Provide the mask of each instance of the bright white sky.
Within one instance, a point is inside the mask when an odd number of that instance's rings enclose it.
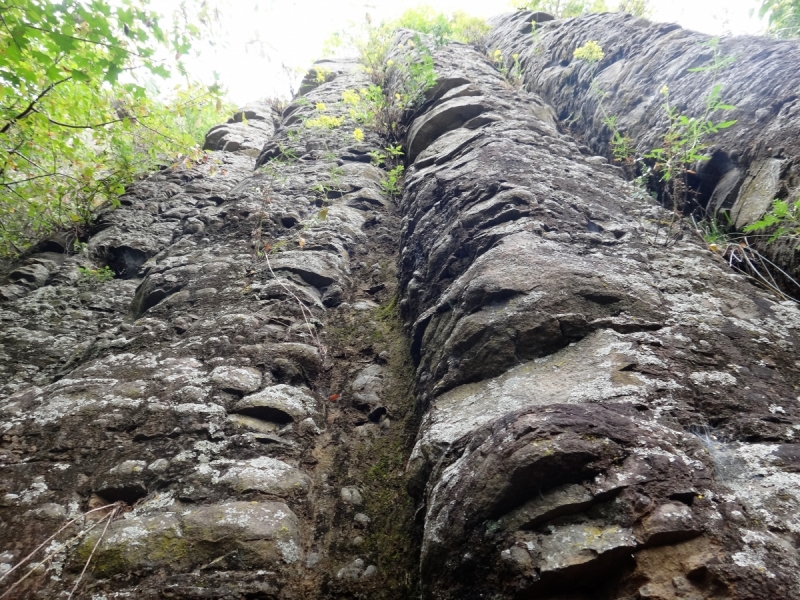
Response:
[[[408,8],[425,4],[442,13],[460,10],[476,16],[488,17],[511,10],[509,0],[364,0],[225,0],[221,5],[222,17],[220,43],[215,50],[203,51],[201,58],[192,61],[190,68],[195,77],[210,81],[210,72],[217,71],[233,102],[239,105],[269,96],[289,96],[289,81],[281,64],[302,73],[317,59],[321,57],[323,43],[333,32],[347,28],[350,22],[363,23],[368,13],[374,22],[396,17]],[[765,28],[756,15],[759,0],[651,0],[654,21],[675,22],[687,28],[715,35],[759,33]],[[161,0],[161,6],[165,9],[177,0]],[[606,0],[611,6],[616,0]]]

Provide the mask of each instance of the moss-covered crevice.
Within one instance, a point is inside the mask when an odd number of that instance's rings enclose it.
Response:
[[[325,591],[332,597],[352,597],[386,600],[397,600],[418,597],[418,569],[421,529],[414,522],[415,504],[407,490],[405,469],[417,432],[419,421],[413,394],[413,369],[408,340],[398,313],[396,296],[389,296],[366,318],[343,322],[327,331],[333,348],[348,348],[355,353],[366,345],[379,351],[385,371],[382,400],[387,412],[378,433],[356,436],[347,444],[340,444],[334,460],[335,468],[331,481],[339,486],[354,486],[362,492],[363,504],[354,510],[338,510],[333,523],[336,539],[331,546],[331,560],[344,568],[356,553],[368,564],[377,566],[376,576],[356,585],[331,578],[325,585]],[[367,514],[371,521],[365,529],[352,529],[351,525],[355,511]]]

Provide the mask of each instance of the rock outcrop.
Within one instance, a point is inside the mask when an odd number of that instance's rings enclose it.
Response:
[[[53,597],[73,584],[88,558],[93,597],[294,598],[379,589],[401,596],[405,581],[395,574],[413,561],[410,533],[399,536],[411,507],[402,487],[404,420],[414,415],[408,394],[407,355],[389,303],[395,292],[395,253],[399,221],[381,187],[382,171],[364,160],[366,151],[383,143],[374,133],[356,145],[351,126],[335,130],[305,129],[297,117],[315,113],[314,103],[328,103],[332,115],[343,90],[367,84],[353,63],[344,63],[330,83],[311,89],[279,115],[260,105],[239,111],[231,122],[208,132],[209,160],[190,169],[165,170],[130,186],[119,209],[101,215],[82,255],[35,251],[13,268],[2,307],[2,516],[0,554],[6,571],[71,519],[73,540],[65,547],[48,547],[49,559],[11,595]],[[282,145],[296,159],[272,162],[254,173],[256,155],[268,142]],[[108,509],[84,513],[117,502],[128,512],[105,528]],[[116,274],[110,281],[90,274],[107,264]],[[357,574],[336,575],[355,561],[365,563]],[[385,556],[402,553],[410,558],[390,565]],[[268,244],[281,250],[264,257]]]
[[[800,47],[797,42],[752,36],[723,37],[716,47],[721,60],[731,59],[721,70],[688,71],[713,65],[714,51],[710,36],[679,28],[676,24],[654,23],[622,13],[593,14],[570,20],[554,20],[546,14],[523,11],[496,18],[487,45],[500,50],[505,58],[518,55],[520,75],[527,89],[540,95],[594,152],[609,156],[611,132],[604,122],[606,116],[615,116],[619,129],[629,135],[640,154],[662,147],[667,124],[662,88],[667,85],[671,104],[689,116],[701,117],[706,110],[708,94],[719,84],[719,98],[736,110],[712,115],[715,121],[736,119],[736,124],[708,138],[710,161],[697,164],[688,182],[699,205],[712,214],[728,213],[719,219],[740,228],[758,220],[769,210],[775,197],[793,202],[800,197],[800,105],[796,92],[800,87],[800,72],[794,67],[800,60]],[[796,243],[765,244],[756,236],[749,241],[800,281],[800,255],[795,251]],[[597,65],[574,59],[574,50],[592,39],[603,48],[605,55]],[[795,296],[800,290],[786,280]]]
[[[425,123],[426,139],[406,177],[400,270],[403,312],[410,326],[418,403],[425,413],[408,470],[426,513],[421,558],[422,598],[536,597],[613,598],[800,597],[792,516],[800,500],[778,454],[793,451],[798,422],[797,307],[763,295],[697,241],[683,241],[668,247],[654,242],[655,224],[667,211],[633,198],[632,189],[602,157],[585,156],[542,107],[542,99],[510,88],[477,51],[453,45],[436,55],[441,82],[468,80],[481,116],[455,130],[444,115],[445,97],[432,103],[415,121]],[[409,148],[416,143],[412,124]]]
[[[398,199],[385,194],[384,175],[367,153],[388,143],[367,129],[356,137],[352,120],[334,128],[304,126],[314,115],[348,116],[341,94],[370,84],[354,62],[324,62],[324,78],[310,73],[296,99],[279,115],[267,106],[250,107],[208,136],[209,160],[190,169],[166,169],[130,186],[121,208],[101,215],[81,254],[70,254],[68,240],[53,237],[7,268],[0,307],[0,461],[0,584],[20,598],[67,596],[77,582],[84,597],[103,598],[636,599],[800,598],[800,466],[799,309],[758,289],[695,239],[659,242],[658,225],[668,211],[636,195],[617,169],[565,133],[557,85],[514,89],[480,51],[455,43],[434,52],[437,82],[407,124],[405,188]],[[512,47],[519,40],[506,29],[528,17],[500,18],[495,33]],[[602,16],[553,25],[552,32],[627,18]],[[42,544],[39,554],[20,569],[11,569]],[[102,265],[114,271],[112,280],[96,274]]]

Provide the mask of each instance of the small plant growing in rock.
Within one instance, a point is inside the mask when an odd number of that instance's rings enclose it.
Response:
[[[344,122],[345,117],[335,117],[323,114],[311,119],[306,119],[304,125],[308,128],[333,129],[341,127]]]
[[[402,151],[402,146],[398,144],[399,145],[390,145],[385,148],[386,152],[389,157],[394,160],[399,160],[404,154],[403,149]]]
[[[498,70],[512,87],[521,87],[523,79],[522,76],[522,68],[520,63],[518,54],[513,54],[510,62],[505,59],[500,49],[496,49],[489,55],[492,61]]]
[[[677,107],[670,103],[668,86],[663,86],[661,92],[665,99],[663,107],[668,119],[668,128],[662,139],[663,147],[653,149],[643,156],[654,162],[654,171],[666,185],[667,194],[675,210],[682,210],[687,202],[690,191],[686,181],[686,175],[694,174],[693,167],[699,163],[710,160],[710,155],[706,151],[709,146],[706,138],[735,124],[737,120],[712,121],[712,115],[718,111],[726,111],[735,110],[734,106],[726,104],[719,99],[722,84],[716,84],[706,98],[706,111],[699,117],[691,117],[680,113]]]
[[[632,171],[635,161],[643,164],[648,180],[651,176],[663,185],[662,200],[673,209],[673,219],[668,228],[667,245],[673,239],[672,228],[681,213],[686,207],[692,193],[688,179],[697,165],[710,159],[708,137],[734,125],[736,120],[714,119],[717,115],[736,109],[721,99],[722,84],[717,83],[718,73],[733,61],[733,57],[721,56],[718,39],[713,39],[705,44],[714,51],[709,64],[688,70],[692,73],[709,71],[713,75],[710,89],[705,99],[705,110],[700,116],[694,117],[683,114],[675,104],[671,102],[668,87],[663,85],[661,92],[664,98],[663,108],[668,120],[667,130],[662,137],[662,146],[651,150],[635,160],[635,148],[633,140],[619,128],[617,116],[607,114],[603,102],[608,94],[597,87],[594,77],[595,66],[605,56],[602,47],[595,41],[589,41],[574,51],[574,58],[588,62],[591,66],[592,74],[591,86],[599,98],[599,107],[604,123],[611,132],[610,146],[615,160]]]
[[[602,48],[596,40],[589,40],[583,45],[577,48],[574,52],[574,57],[580,60],[584,60],[590,63],[596,63],[602,60],[604,56]]]
[[[614,160],[622,164],[629,176],[632,176],[632,166],[634,161],[635,149],[632,139],[620,129],[617,121],[618,117],[614,115],[608,115],[605,109],[604,100],[609,94],[598,87],[596,83],[594,73],[596,66],[605,56],[602,48],[597,41],[591,40],[574,50],[573,56],[578,60],[582,60],[591,65],[591,88],[598,97],[598,106],[603,118],[603,122],[609,129],[612,135],[609,143],[611,147]]]
[[[314,67],[313,70],[315,73],[314,81],[319,84],[325,83],[331,74],[331,70],[323,67]]]
[[[535,52],[539,54],[543,51],[542,46],[542,39],[541,30],[538,23],[535,21],[531,21],[532,28],[531,33],[531,42]]]
[[[378,150],[368,151],[371,161],[371,165],[372,164],[379,167],[385,163],[386,159],[386,154]]]
[[[665,84],[661,90],[664,100],[663,109],[668,117],[668,128],[662,139],[663,146],[652,150],[643,156],[653,162],[653,171],[665,185],[665,192],[676,213],[684,209],[691,193],[686,176],[694,174],[695,165],[709,160],[711,155],[706,152],[709,146],[708,137],[735,124],[736,120],[714,120],[715,115],[734,110],[736,107],[721,100],[722,84],[717,83],[718,73],[733,61],[733,57],[722,56],[719,46],[719,40],[715,38],[705,44],[714,51],[710,64],[688,70],[693,73],[708,71],[713,74],[710,90],[705,99],[705,111],[698,117],[691,117],[681,113],[677,107],[670,102],[669,89]]]
[[[399,19],[373,26],[370,20],[361,34],[345,32],[336,34],[325,44],[329,51],[351,44],[358,53],[361,65],[372,81],[372,85],[357,92],[346,90],[342,95],[343,102],[349,106],[350,117],[358,123],[371,127],[381,134],[394,140],[402,138],[402,125],[422,103],[425,91],[435,84],[436,78],[431,50],[451,40],[467,43],[478,43],[490,28],[484,21],[457,12],[450,18],[432,12],[429,8],[407,10]],[[401,28],[410,29],[417,32],[395,56],[389,54],[395,30]]]
[[[757,232],[771,230],[767,243],[771,243],[779,239],[783,239],[798,242],[796,250],[800,251],[800,198],[792,203],[786,200],[774,199],[771,210],[757,221],[742,228],[745,233]]]
[[[379,114],[385,108],[386,100],[382,88],[376,85],[372,85],[367,88],[363,88],[359,90],[347,89],[342,94],[342,101],[349,107],[348,111],[350,118],[359,124],[374,128],[376,127],[376,120]]]
[[[89,267],[85,267],[79,266],[78,269],[79,273],[85,278],[91,281],[101,283],[114,278],[114,272],[108,265],[101,268],[93,269]]]
[[[371,163],[376,166],[382,166],[388,159],[392,162],[398,162],[404,154],[401,145],[397,144],[398,145],[390,145],[384,148],[384,151],[374,150],[367,153],[371,159]]]
[[[395,197],[402,192],[402,178],[404,170],[404,165],[399,165],[388,171],[386,179],[381,184],[384,192],[391,197]]]
[[[632,139],[627,134],[622,132],[618,126],[617,121],[617,116],[605,116],[603,122],[612,131],[612,137],[609,143],[611,147],[613,156],[615,161],[627,165],[632,163],[635,150]]]

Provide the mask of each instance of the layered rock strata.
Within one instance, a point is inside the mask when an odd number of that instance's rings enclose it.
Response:
[[[0,436],[0,585],[14,598],[67,596],[80,576],[80,594],[100,598],[632,599],[800,598],[800,494],[798,308],[762,293],[696,240],[665,241],[663,224],[670,214],[636,192],[617,169],[563,132],[562,108],[543,85],[540,95],[513,87],[479,51],[454,43],[434,53],[437,82],[407,124],[405,190],[396,203],[384,193],[384,172],[370,160],[388,142],[366,129],[357,137],[341,94],[370,84],[354,62],[325,61],[305,78],[300,95],[279,114],[265,104],[248,107],[208,135],[209,161],[187,168],[167,169],[130,186],[120,209],[103,213],[76,255],[70,238],[56,235],[4,270],[0,316]],[[523,34],[525,15],[496,21],[509,53]],[[322,116],[345,119],[340,127],[309,127]],[[22,569],[10,570],[41,544],[44,550]],[[112,269],[113,280],[99,275],[101,265]]]
[[[421,560],[422,598],[800,598],[797,510],[800,504],[794,461],[799,424],[798,307],[763,294],[696,240],[665,244],[657,225],[669,215],[649,200],[638,199],[617,169],[598,156],[587,156],[573,139],[564,134],[541,98],[510,86],[479,52],[454,44],[435,55],[440,88],[450,90],[430,102],[411,124],[407,143],[411,156],[404,195],[400,269],[402,308],[410,330],[418,404],[425,414],[409,465],[410,483],[425,513]],[[470,112],[460,123],[451,118],[452,111]]]
[[[328,68],[328,82],[311,85],[280,115],[262,104],[239,111],[230,123],[208,132],[208,160],[188,168],[167,169],[130,186],[119,209],[101,215],[81,254],[69,254],[66,240],[49,240],[12,267],[0,311],[2,476],[0,480],[0,577],[63,526],[62,533],[30,562],[3,580],[4,590],[36,566],[28,578],[10,592],[10,597],[55,597],[70,590],[87,563],[81,594],[98,598],[313,598],[358,592],[362,597],[401,596],[408,582],[396,574],[413,561],[409,534],[398,535],[407,524],[402,478],[405,416],[411,415],[406,383],[407,355],[390,303],[395,287],[397,217],[381,186],[383,175],[365,153],[383,144],[372,132],[357,144],[351,124],[332,130],[304,128],[303,119],[319,114],[345,115],[341,92],[368,84],[352,61]],[[268,140],[283,153],[254,172],[257,155]],[[116,276],[108,281],[95,273],[106,264]],[[111,523],[102,520],[116,507],[125,513]],[[385,557],[398,553],[410,559],[390,562]]]
[[[516,54],[520,65],[518,75],[528,90],[538,93],[594,152],[610,157],[610,129],[604,124],[607,116],[616,116],[618,128],[630,136],[640,155],[664,145],[662,137],[668,126],[662,90],[668,88],[670,104],[683,114],[694,117],[705,115],[709,93],[719,84],[718,99],[736,109],[709,115],[714,122],[735,118],[737,124],[708,138],[710,161],[694,165],[688,181],[697,202],[711,214],[728,213],[719,219],[739,229],[761,218],[776,198],[793,201],[800,197],[800,102],[800,73],[795,67],[800,59],[800,45],[794,40],[778,40],[755,36],[721,37],[715,49],[710,36],[683,29],[674,24],[656,23],[621,13],[594,14],[568,20],[554,20],[546,14],[521,11],[496,18],[487,45],[500,50],[509,65]],[[748,240],[800,281],[800,262],[793,243],[763,244],[757,236]],[[598,43],[606,53],[597,65],[574,58],[574,50],[592,39]],[[710,69],[717,51],[721,69]],[[799,291],[793,283],[783,280],[795,295]]]

